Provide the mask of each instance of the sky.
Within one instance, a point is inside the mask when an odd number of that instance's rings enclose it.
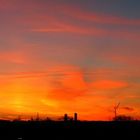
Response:
[[[0,118],[9,119],[13,119],[20,115],[22,118],[29,118],[39,113],[40,117],[48,116],[55,117],[63,116],[64,112],[73,115],[76,111],[79,115],[79,119],[84,120],[111,120],[114,115],[114,108],[120,101],[120,106],[118,110],[118,115],[129,115],[140,119],[140,7],[140,0],[52,0],[0,0]]]

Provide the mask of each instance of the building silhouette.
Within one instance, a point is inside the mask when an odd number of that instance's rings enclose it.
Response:
[[[78,114],[76,113],[74,113],[74,121],[77,121],[78,119]]]
[[[64,114],[64,121],[68,121],[68,115],[66,114]]]

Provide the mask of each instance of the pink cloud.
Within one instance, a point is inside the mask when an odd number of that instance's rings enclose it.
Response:
[[[108,30],[97,28],[89,28],[83,27],[83,28],[76,25],[77,26],[73,25],[64,25],[66,26],[62,26],[58,28],[54,27],[55,28],[41,28],[39,27],[31,29],[30,31],[35,32],[50,33],[48,32],[52,33],[50,32],[55,33],[53,32],[58,33],[58,32],[61,33],[59,32],[64,33],[74,33],[84,35],[93,35],[99,37],[104,37],[119,38],[130,39],[134,40],[138,40],[140,38],[140,34],[138,33],[126,31],[123,32],[119,31],[114,31]]]
[[[3,62],[1,61],[5,62],[9,62],[23,64],[28,62],[28,60],[27,60],[25,55],[23,54],[21,53],[23,52],[19,52],[13,51],[15,52],[2,52],[0,55],[0,61]]]
[[[85,9],[85,10],[81,7],[77,5],[76,6],[71,4],[68,5],[63,3],[60,4],[56,2],[52,2],[50,1],[45,3],[38,3],[30,4],[26,5],[26,7],[35,9],[38,8],[46,8],[46,5],[49,12],[50,11],[52,15],[54,15],[54,11],[56,16],[57,15],[56,11],[58,11],[58,13],[66,16],[73,17],[73,18],[83,20],[92,22],[96,23],[103,24],[125,25],[140,26],[140,20],[138,19],[131,19],[124,17],[120,17],[115,15],[115,16],[107,14],[101,14],[97,12],[89,12],[89,11]],[[55,8],[55,11],[54,10]]]
[[[57,19],[53,18],[53,23],[54,21],[55,25],[47,26],[49,25],[44,26],[38,25],[40,24],[36,25],[32,25],[31,29],[28,30],[33,32],[52,33],[50,32],[55,33],[74,33],[84,35],[92,35],[100,37],[107,37],[120,38],[136,40],[139,40],[140,36],[139,32],[135,31],[123,30],[124,31],[120,30],[114,30],[94,27],[82,26],[75,23],[75,24],[68,23],[64,21],[60,21],[56,18]],[[43,21],[44,23],[44,20]]]
[[[134,66],[138,66],[139,63],[140,65],[140,58],[138,54],[132,55],[126,55],[124,51],[124,55],[122,52],[122,54],[114,53],[106,53],[103,57],[105,58],[103,59],[108,59],[110,61],[119,63],[126,64],[129,66],[129,65]]]
[[[104,14],[100,14],[96,12],[89,12],[85,10],[81,9],[82,8],[75,6],[77,7],[72,6],[64,5],[59,7],[64,10],[68,15],[73,17],[76,18],[83,20],[89,21],[101,24],[111,24],[118,25],[116,24],[121,25],[125,25],[140,26],[140,20],[138,19],[129,19],[124,17],[123,19],[123,17],[108,15]]]
[[[46,4],[45,5],[41,3],[36,3],[32,4],[30,3],[27,5],[23,5],[22,10],[23,10],[23,14],[22,18],[20,18],[16,19],[16,22],[20,24],[25,26],[26,24],[26,29],[23,30],[26,31],[48,33],[71,33],[83,35],[92,35],[100,37],[108,37],[121,38],[126,39],[139,40],[140,36],[140,33],[137,31],[126,29],[114,29],[104,28],[103,29],[102,24],[115,25],[126,25],[139,26],[140,24],[140,20],[135,20],[115,16],[107,15],[100,15],[102,14],[92,12],[84,11],[79,7],[75,7],[71,5],[70,6],[66,5],[55,4],[52,2],[50,2]],[[40,9],[47,9],[46,13],[42,12],[38,13],[37,11]],[[97,23],[102,26],[101,27],[97,27],[96,28],[95,23]],[[87,23],[93,24],[93,26],[89,27]],[[81,24],[80,20],[84,20],[84,24]],[[71,19],[69,20],[66,19]]]

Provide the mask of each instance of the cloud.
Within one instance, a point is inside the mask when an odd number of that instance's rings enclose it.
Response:
[[[11,52],[10,50],[9,52],[7,51],[5,52],[1,52],[0,57],[0,62],[7,62],[11,63],[24,64],[28,62],[27,58],[26,57],[22,52],[17,52],[19,51],[15,52],[17,51]]]
[[[129,19],[115,16],[102,14],[91,12],[84,10],[80,7],[76,7],[76,9],[73,5],[59,4],[55,4],[52,2],[42,3],[43,2],[31,4],[30,1],[27,5],[23,4],[22,8],[21,6],[22,11],[21,9],[22,16],[18,16],[13,18],[16,19],[16,24],[23,26],[22,31],[26,32],[27,33],[33,32],[40,33],[53,33],[57,34],[64,33],[70,33],[84,35],[91,35],[99,37],[103,37],[120,38],[126,39],[139,40],[140,36],[140,34],[136,29],[135,31],[135,26],[140,26],[140,20],[134,19]],[[102,25],[106,25],[114,27],[113,28],[107,27]],[[126,25],[131,26],[131,30],[130,27],[126,28]],[[36,12],[39,10],[41,12]]]
[[[75,25],[77,24],[73,25],[68,23],[68,24],[61,23],[60,22],[58,27],[52,27],[50,28],[46,26],[47,27],[42,28],[42,26],[40,29],[40,26],[36,27],[31,27],[33,28],[28,30],[32,32],[49,33],[73,33],[83,35],[91,35],[99,37],[104,37],[119,38],[130,39],[134,40],[138,40],[140,38],[140,34],[138,32],[132,31],[124,31],[126,30],[122,31],[116,30],[106,29],[95,27],[84,27],[86,26],[82,27],[82,25],[80,28],[80,25]]]
[[[125,64],[129,66],[131,65],[132,66],[138,66],[138,65],[140,62],[139,54],[135,53],[134,55],[125,54],[125,51],[123,55],[123,53],[121,54],[114,52],[110,53],[107,53],[105,58],[105,54],[104,57],[104,58],[109,60],[110,61],[122,64]],[[132,51],[131,54],[133,53]]]
[[[37,9],[41,9],[41,8],[45,9],[47,6],[47,10],[51,12],[50,15],[54,15],[54,11],[55,13],[55,15],[60,15],[59,17],[60,19],[61,15],[68,17],[73,17],[74,19],[78,19],[80,20],[92,22],[100,24],[104,24],[119,25],[125,25],[140,26],[140,20],[138,19],[130,19],[126,17],[121,17],[116,15],[108,14],[103,13],[100,9],[100,11],[89,11],[88,9],[84,8],[80,5],[75,5],[71,3],[67,4],[65,3],[61,3],[57,1],[53,2],[49,1],[50,2],[39,2],[41,3],[35,2],[34,4],[29,2],[28,5],[25,5],[26,7],[31,8],[34,10]],[[55,8],[55,12],[54,10]],[[57,14],[56,12],[57,10]]]
[[[128,107],[123,107],[121,108],[127,111],[134,111],[134,108]]]
[[[113,89],[124,88],[128,86],[128,83],[120,81],[105,80],[104,80],[102,80],[98,81],[92,82],[91,87],[97,89]]]
[[[84,20],[97,23],[102,24],[109,24],[118,25],[116,24],[121,25],[125,25],[140,26],[140,20],[138,19],[129,19],[125,17],[114,16],[112,15],[102,14],[95,12],[89,12],[85,10],[84,10],[79,6],[80,7],[75,6],[77,7],[72,6],[64,5],[60,7],[66,12],[65,13],[69,14],[68,15],[73,17],[76,18],[83,20]]]
[[[54,73],[54,76],[52,76],[51,81],[50,79],[52,90],[51,88],[49,95],[47,96],[53,99],[62,100],[64,100],[63,101],[68,99],[72,100],[81,96],[85,94],[86,94],[87,90],[87,84],[84,79],[84,75],[82,71],[78,68],[73,66],[64,65],[66,66],[61,66],[55,67],[51,69],[50,68],[51,73]],[[57,76],[58,74],[58,78]]]

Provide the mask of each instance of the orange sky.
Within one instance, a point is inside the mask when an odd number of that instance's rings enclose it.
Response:
[[[49,0],[20,0],[0,0],[0,16],[1,20],[0,29],[0,99],[0,118],[9,119],[13,119],[20,115],[23,118],[35,117],[38,111],[41,117],[48,116],[55,117],[59,117],[66,113],[73,115],[76,111],[79,115],[79,119],[86,120],[109,120],[114,116],[113,107],[119,102],[121,103],[118,112],[120,114],[130,115],[136,118],[140,117],[140,46],[140,12],[137,6],[139,2],[135,0],[130,3],[126,3],[119,0],[113,2],[109,0],[105,3],[98,0],[85,0],[81,1],[67,0],[55,0],[52,2]],[[119,8],[121,4],[122,9]]]
[[[135,94],[128,90],[130,86],[140,86],[131,84],[122,80],[111,80],[112,76],[108,78],[104,78],[104,74],[109,74],[106,70],[99,71],[97,70],[93,73],[93,71],[89,72],[85,75],[83,71],[78,68],[70,66],[57,66],[59,67],[54,66],[49,68],[48,71],[43,72],[21,73],[17,73],[6,75],[1,75],[1,95],[0,97],[1,101],[1,105],[0,109],[3,114],[2,116],[6,118],[10,115],[12,119],[13,118],[20,114],[23,118],[33,116],[35,116],[38,111],[41,116],[61,116],[66,112],[71,115],[75,112],[79,112],[79,118],[82,119],[107,119],[107,120],[112,118],[114,114],[113,111],[113,107],[119,102],[121,102],[121,107],[120,105],[119,113],[124,114],[138,115],[139,109],[139,105],[137,102],[135,103],[136,98],[139,98],[139,95],[135,93]],[[110,75],[113,72],[109,72]]]

